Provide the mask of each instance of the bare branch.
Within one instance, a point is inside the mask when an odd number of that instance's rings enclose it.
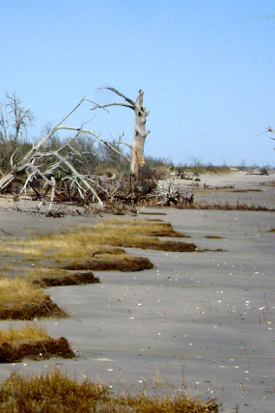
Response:
[[[114,103],[103,105],[97,105],[89,110],[94,110],[100,108],[105,109],[106,107],[115,106],[119,106],[131,108],[133,111],[134,109],[135,108],[131,105],[123,103],[118,102],[114,102]],[[109,111],[106,112],[110,113]]]
[[[112,87],[101,87],[103,88],[99,88],[99,90],[105,89],[109,90],[126,100],[130,105],[134,107],[135,106],[135,102],[134,101],[123,94],[116,89]]]
[[[31,157],[32,157],[34,153],[38,151],[38,149],[46,143],[50,138],[59,128],[62,123],[74,112],[75,112],[78,107],[82,104],[85,99],[85,97],[83,97],[79,103],[75,106],[71,112],[67,115],[48,133],[38,144],[33,146],[33,147],[25,156],[21,161],[20,163],[23,164]]]
[[[90,131],[90,130],[73,127],[61,125],[56,128],[59,130],[63,129],[68,130],[72,130],[77,131],[80,133],[90,134],[103,143],[115,152],[123,156],[129,161],[131,160],[122,152],[121,152],[114,147],[108,142],[103,139],[94,132]]]
[[[129,143],[121,141],[115,141],[115,143],[124,145],[130,148],[131,150],[132,147]]]

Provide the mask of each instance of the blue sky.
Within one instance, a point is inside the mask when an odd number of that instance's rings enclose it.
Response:
[[[206,163],[236,165],[242,164],[275,165],[274,142],[269,139],[269,134],[258,136],[269,124],[275,128],[275,54],[274,50],[275,32],[275,2],[269,0],[148,0],[46,0],[0,0],[1,74],[0,101],[5,103],[5,91],[15,92],[25,106],[32,110],[37,119],[29,135],[37,140],[48,123],[57,124],[84,96],[101,104],[108,103],[118,99],[112,93],[98,88],[110,85],[135,100],[140,89],[144,89],[144,104],[150,113],[147,119],[147,127],[151,132],[146,139],[145,154],[159,158],[170,158],[175,164],[190,162],[195,158]],[[130,144],[133,136],[133,112],[126,108],[113,108],[110,115],[103,111],[99,112],[89,125],[90,129],[101,134],[104,139],[116,138],[120,133],[125,132],[125,138]],[[85,104],[66,124],[76,126],[92,118],[93,113],[89,111],[91,104]]]

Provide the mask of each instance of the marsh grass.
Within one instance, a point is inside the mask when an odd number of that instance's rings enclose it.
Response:
[[[83,270],[87,271],[104,270],[136,271],[153,268],[153,264],[146,258],[129,256],[122,247],[148,249],[181,252],[187,252],[196,251],[196,245],[192,243],[187,243],[177,240],[160,240],[159,237],[168,237],[175,238],[186,237],[186,235],[173,230],[171,224],[138,219],[131,219],[115,218],[101,221],[95,225],[86,227],[72,231],[66,234],[62,233],[56,234],[48,234],[35,238],[11,242],[7,246],[0,245],[0,248],[11,251],[19,256],[24,261],[36,262],[35,267],[45,267],[45,260],[51,260],[55,267],[79,271]],[[61,273],[56,277],[61,279]],[[66,278],[69,274],[63,273]]]
[[[4,342],[8,342],[14,346],[18,346],[23,343],[27,344],[32,342],[43,341],[47,340],[50,338],[48,334],[44,328],[39,327],[35,324],[27,324],[19,328],[15,328],[11,326],[7,329],[3,330],[0,330],[0,344],[1,346]]]
[[[194,243],[186,243],[179,240],[161,240],[157,237],[166,237],[179,238],[185,235],[173,230],[171,224],[137,219],[128,219],[116,218],[101,221],[95,225],[75,230],[68,233],[48,234],[35,238],[11,241],[0,244],[0,251],[7,251],[13,254],[13,260],[22,267],[20,278],[11,278],[15,275],[10,273],[10,279],[6,278],[5,273],[0,274],[0,319],[15,319],[30,320],[43,317],[65,317],[66,313],[51,301],[50,297],[37,287],[45,287],[67,285],[78,285],[99,282],[98,278],[93,275],[92,271],[137,271],[153,268],[153,265],[148,258],[130,256],[122,247],[181,252],[190,252],[198,250]],[[28,266],[28,262],[36,263]]]
[[[4,278],[0,280],[0,319],[4,320],[7,319],[30,320],[42,317],[65,317],[66,313],[62,310],[54,303],[53,303],[48,295],[28,281],[18,278],[9,279]]]
[[[63,337],[56,339],[52,339],[44,329],[33,324],[28,324],[19,328],[15,328],[11,327],[5,330],[0,330],[0,363],[12,363],[21,361],[26,358],[38,360],[51,358],[56,356],[66,358],[71,358],[75,357],[74,353],[71,349],[67,340]]]
[[[31,374],[27,375],[22,375],[18,373],[12,373],[9,378],[0,382],[0,407],[1,411],[6,411],[10,413],[39,413],[46,412],[87,413],[91,412],[104,413],[128,413],[126,412],[151,413],[155,412],[162,413],[218,413],[218,406],[214,399],[204,402],[198,399],[189,397],[179,393],[162,397],[158,396],[152,397],[147,396],[145,392],[136,395],[132,395],[128,392],[123,396],[116,397],[111,395],[108,389],[100,383],[93,383],[86,379],[81,381],[74,379],[55,368],[40,375]]]
[[[24,304],[39,303],[44,301],[47,296],[43,291],[36,288],[25,280],[19,278],[11,279],[5,278],[0,280],[0,308],[6,306],[10,303],[17,305],[24,302]]]

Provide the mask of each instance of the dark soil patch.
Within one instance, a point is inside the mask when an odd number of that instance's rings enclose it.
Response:
[[[165,223],[163,222],[158,224],[161,226],[161,230],[159,231],[153,231],[150,233],[147,234],[150,236],[162,236],[181,237],[185,237],[185,234],[175,231],[172,226],[171,223]]]
[[[229,192],[240,193],[255,192],[262,192],[262,190],[260,189],[234,189],[236,190],[227,191]]]
[[[146,235],[149,235],[147,236],[164,237],[179,237],[190,238],[190,236],[180,232],[174,230],[171,224],[169,223],[161,223],[161,230],[157,231],[152,231]]]
[[[223,204],[221,203],[207,204],[203,202],[198,202],[189,206],[183,205],[177,205],[176,208],[181,209],[196,209],[196,208],[208,210],[215,210],[236,211],[234,210],[243,211],[258,211],[271,212],[275,212],[275,209],[262,206],[257,206],[254,204],[248,205],[244,203],[242,204],[237,202],[235,205],[228,203],[227,202]]]
[[[14,306],[12,305],[9,307],[0,308],[0,320],[5,320],[9,319],[16,320],[32,320],[38,318],[50,317],[57,318],[67,317],[67,314],[54,303],[51,300],[48,296],[44,301],[36,303],[27,304],[23,304],[20,306]]]
[[[86,270],[101,271],[119,271],[124,272],[139,271],[147,269],[152,269],[153,265],[148,258],[139,257],[135,257],[130,260],[116,261],[107,260],[109,261],[102,261],[98,260],[88,261],[81,263],[74,263],[70,265],[63,267],[64,269],[71,270],[75,270],[79,271],[83,270],[88,271]]]
[[[147,242],[141,242],[133,240],[134,241],[129,244],[124,242],[121,246],[125,247],[134,248],[147,249],[164,251],[171,252],[192,252],[197,250],[197,246],[193,243],[178,242],[170,241],[162,242],[158,240],[151,240],[149,239],[145,241]]]
[[[167,215],[167,213],[161,212],[140,212],[141,215]]]
[[[271,229],[270,232],[275,232],[275,229]]]
[[[56,276],[43,277],[39,280],[35,280],[34,279],[33,284],[38,285],[42,288],[49,287],[63,286],[78,285],[82,285],[96,283],[100,283],[100,282],[99,278],[94,276],[94,274],[90,271],[87,272],[83,273],[72,273],[68,275],[64,276]]]
[[[206,235],[205,238],[210,239],[224,239],[222,237],[218,236]]]
[[[10,363],[19,362],[26,358],[36,360],[49,359],[55,357],[70,358],[74,358],[75,356],[74,352],[72,351],[66,338],[62,337],[58,339],[50,339],[32,344],[24,344],[24,343],[19,346],[15,346],[7,342],[2,343],[0,347],[0,363]]]

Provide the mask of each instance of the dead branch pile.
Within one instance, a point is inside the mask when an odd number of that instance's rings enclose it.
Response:
[[[38,211],[46,198],[50,200],[48,213],[50,213],[54,201],[62,202],[68,201],[80,203],[87,205],[96,202],[103,211],[103,201],[113,202],[117,200],[121,201],[125,198],[134,196],[128,194],[130,181],[132,191],[136,192],[138,181],[138,172],[144,163],[143,154],[145,139],[149,132],[145,129],[146,119],[149,113],[143,106],[143,90],[139,91],[138,97],[135,102],[115,89],[107,86],[106,88],[124,99],[126,103],[117,102],[101,106],[94,102],[84,98],[75,106],[71,112],[36,144],[28,148],[27,153],[14,159],[15,152],[10,157],[10,170],[0,178],[0,193],[8,192],[14,194],[14,200],[18,200],[22,194],[31,196],[33,200],[39,200]],[[102,109],[106,111],[108,106],[123,106],[132,109],[135,114],[135,120],[134,137],[131,145],[120,140],[113,144],[104,140],[96,133],[83,127],[83,123],[80,127],[67,126],[63,124],[86,100],[94,105],[91,110]],[[78,150],[74,144],[79,137],[83,135],[96,140],[115,153],[120,157],[124,157],[129,163],[129,171],[128,188],[125,196],[125,189],[127,185],[125,181],[126,177],[117,172],[102,175],[89,171],[85,167],[84,153]],[[54,149],[50,149],[48,144],[57,132],[62,130],[73,132],[74,136]],[[127,145],[131,151],[130,158],[122,152],[119,145]],[[131,199],[131,203],[137,202]]]
[[[162,183],[157,181],[155,182],[155,186],[150,197],[154,205],[165,206],[177,206],[181,205],[182,207],[192,205],[194,201],[194,197],[193,193],[190,197],[185,197],[180,190],[174,183],[174,178],[170,178],[167,182]]]

